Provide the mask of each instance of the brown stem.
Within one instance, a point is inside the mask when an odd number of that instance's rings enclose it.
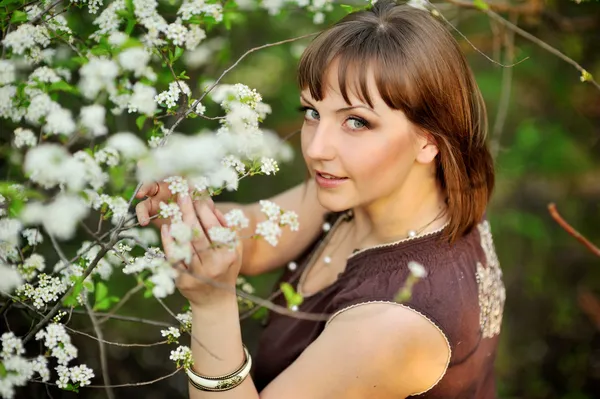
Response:
[[[600,249],[592,243],[571,226],[569,223],[564,220],[558,212],[554,203],[548,204],[548,209],[550,213],[553,218],[562,228],[579,241],[595,255],[600,257]]]
[[[108,370],[107,357],[106,358],[105,344],[103,338],[103,334],[97,319],[93,313],[92,309],[89,304],[87,298],[83,301],[97,336],[97,339],[99,347],[100,359],[103,381],[107,385],[105,386],[106,394],[108,399],[115,399],[114,393],[111,388],[110,377]]]

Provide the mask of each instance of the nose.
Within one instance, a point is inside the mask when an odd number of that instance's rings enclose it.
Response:
[[[322,119],[316,128],[311,129],[311,132],[303,136],[308,141],[306,144],[306,156],[314,160],[330,160],[334,158],[336,153],[335,142],[335,127],[326,123]]]

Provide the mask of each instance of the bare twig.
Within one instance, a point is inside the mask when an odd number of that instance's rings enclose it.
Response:
[[[568,233],[579,241],[595,255],[600,257],[600,249],[592,243],[571,226],[569,223],[564,220],[558,212],[554,203],[550,203],[548,206],[548,210],[555,221]]]
[[[505,122],[507,117],[510,100],[512,82],[513,70],[512,68],[504,68],[502,71],[502,75],[501,92],[495,120],[490,140],[490,151],[493,158],[496,159],[500,146],[500,141]],[[505,48],[505,62],[512,63],[514,59],[514,31],[510,30],[506,30],[504,38]],[[514,21],[516,23],[516,15],[513,15]]]
[[[203,100],[205,96],[213,90],[219,83],[225,75],[238,65],[245,57],[254,52],[263,49],[276,46],[310,37],[321,32],[315,32],[313,33],[297,37],[263,45],[251,49],[245,52],[235,63],[225,70],[213,84],[206,89],[199,99],[195,100],[193,103],[183,115],[179,116],[177,120],[173,124],[169,130],[167,136],[173,133],[174,130],[182,121],[188,115],[193,112],[195,112],[195,109],[199,103]]]
[[[115,342],[109,341],[95,337],[94,336],[78,330],[65,326],[65,328],[73,333],[85,336],[94,340],[102,342],[106,344],[121,347],[151,347],[166,344],[169,342],[166,340],[148,344],[137,344],[135,343],[131,344]]]
[[[57,0],[53,3],[52,3],[43,10],[42,12],[29,22],[29,23],[34,24],[38,22],[44,15],[57,5],[63,1],[61,0]]]
[[[572,59],[567,56],[562,52],[517,26],[493,11],[491,6],[491,9],[485,10],[479,10],[492,19],[500,23],[526,39],[532,42],[547,51],[573,66],[583,75],[586,71],[582,66]],[[460,0],[445,0],[460,7],[475,8],[474,3],[470,3]],[[587,80],[600,90],[600,84],[594,80],[592,76],[588,76]]]
[[[157,382],[171,377],[181,371],[183,367],[181,367],[166,375],[153,380],[135,383],[131,383],[114,385],[106,386],[108,385],[89,385],[81,388],[99,388],[104,389],[108,387],[112,388],[134,387],[139,386],[150,385]],[[30,382],[40,383],[52,386],[57,386],[54,383],[46,382],[40,380],[32,379]]]
[[[174,327],[174,325],[169,323],[153,320],[136,317],[120,315],[108,315],[102,312],[94,312],[94,315],[99,317],[104,316],[110,317],[111,319],[123,321],[134,322],[153,326],[162,327]],[[1,294],[8,296],[15,302],[13,306],[17,308],[26,308],[35,312],[42,316],[44,315],[36,311],[37,310],[25,303],[19,301],[18,298],[12,296],[7,293],[3,292]],[[74,309],[72,311],[73,314],[79,314],[85,315],[89,314],[85,311]],[[62,310],[68,310],[70,309],[64,308],[59,309]],[[7,303],[0,303],[0,304],[4,305]]]
[[[97,339],[99,347],[100,361],[102,373],[103,382],[105,383],[106,394],[108,399],[114,399],[115,397],[113,392],[110,386],[110,376],[108,371],[108,367],[105,348],[102,331],[97,319],[93,313],[92,309],[89,304],[87,298],[83,301],[97,336]]]
[[[99,324],[103,324],[105,322],[109,319],[111,315],[115,314],[131,297],[141,290],[145,286],[141,283],[139,283],[130,289],[120,300],[103,318],[99,320]]]

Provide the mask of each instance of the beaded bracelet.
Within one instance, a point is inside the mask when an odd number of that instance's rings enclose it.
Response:
[[[235,371],[226,375],[214,377],[203,376],[196,373],[190,368],[186,369],[190,384],[195,388],[202,391],[212,391],[216,392],[229,390],[241,384],[248,375],[250,371],[252,363],[251,357],[245,345],[243,347],[245,358],[243,364]]]

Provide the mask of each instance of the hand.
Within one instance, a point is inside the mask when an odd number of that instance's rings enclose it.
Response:
[[[214,203],[211,198],[193,201],[189,195],[185,196],[178,195],[178,204],[181,210],[183,222],[192,229],[193,235],[192,241],[183,245],[190,246],[192,255],[190,263],[178,262],[175,266],[179,271],[179,275],[176,281],[176,286],[192,305],[201,306],[218,302],[228,297],[235,297],[235,286],[241,268],[242,252],[242,242],[239,238],[234,249],[226,246],[213,247],[207,232],[213,227],[226,227],[224,216],[214,207]],[[161,235],[164,251],[168,259],[172,258],[172,253],[175,246],[179,244],[170,236],[170,229],[169,225],[162,225],[161,230]]]
[[[151,182],[149,183],[144,183],[136,195],[136,198],[141,199],[147,196],[148,198],[136,205],[136,215],[141,227],[150,224],[150,217],[157,215],[160,211],[159,203],[163,202],[167,203],[168,201],[173,195],[169,189],[169,184],[164,182]],[[151,221],[156,227],[160,228],[161,225],[170,223],[170,219],[159,218],[155,218]]]

